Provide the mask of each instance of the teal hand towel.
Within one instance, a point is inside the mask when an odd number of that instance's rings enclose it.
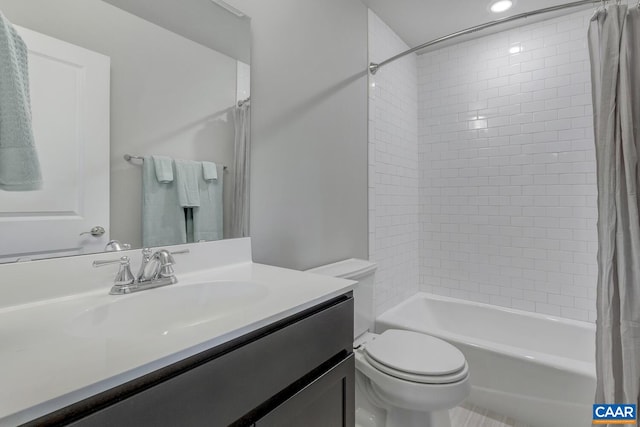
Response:
[[[30,191],[40,189],[42,184],[40,165],[35,146],[32,125],[29,85],[27,48],[24,42],[10,22],[0,13],[0,189],[11,191]]]
[[[219,175],[217,180],[213,180],[209,181],[205,180],[203,174],[199,174],[200,207],[193,207],[193,225],[194,241],[211,241],[223,239],[224,235],[223,228],[223,174]]]
[[[203,161],[202,163],[203,175],[205,181],[217,180],[218,176],[217,169],[217,165],[215,164],[216,163]]]
[[[155,163],[150,156],[145,156],[143,167],[143,200],[142,207],[143,243],[144,247],[155,247],[187,243],[185,213],[178,201],[178,194],[175,182],[163,184],[158,181],[155,168]]]
[[[154,155],[152,158],[154,163],[156,176],[158,182],[163,183],[169,183],[174,180],[173,167],[173,161],[170,157],[162,156],[158,156]]]
[[[187,160],[175,160],[176,180],[179,202],[180,206],[185,207],[195,207],[200,206],[200,194],[198,184],[200,179],[202,179],[201,166],[198,162]]]

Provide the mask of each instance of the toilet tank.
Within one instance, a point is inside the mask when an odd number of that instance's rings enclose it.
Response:
[[[307,270],[306,272],[358,281],[358,285],[354,288],[354,339],[365,332],[374,330],[374,319],[373,300],[375,271],[378,266],[374,263],[359,259],[349,259]]]

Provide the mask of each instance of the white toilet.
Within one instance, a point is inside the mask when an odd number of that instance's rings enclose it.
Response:
[[[355,307],[354,348],[356,368],[356,427],[450,427],[449,410],[462,402],[470,393],[469,371],[464,355],[456,348],[443,340],[424,334],[410,331],[388,330],[379,335],[371,333],[374,325],[373,304],[373,290],[376,265],[364,260],[351,259],[308,270],[308,272],[359,281],[354,291]]]

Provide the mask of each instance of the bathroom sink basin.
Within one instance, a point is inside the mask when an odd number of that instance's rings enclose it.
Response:
[[[253,282],[231,281],[215,281],[211,282],[183,285],[173,285],[122,296],[109,296],[110,301],[84,310],[69,320],[65,328],[66,333],[73,336],[103,338],[111,338],[156,335],[167,335],[180,329],[191,328],[245,310],[247,306],[262,300],[269,294],[265,285]]]

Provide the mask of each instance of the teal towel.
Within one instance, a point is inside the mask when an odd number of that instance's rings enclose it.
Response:
[[[32,125],[29,85],[27,48],[24,42],[10,22],[0,13],[0,189],[11,191],[30,191],[40,189],[42,184],[40,165],[35,146]]]
[[[217,165],[215,164],[216,163],[203,161],[202,164],[203,174],[204,180],[208,181],[212,180],[216,180],[218,177],[217,169]]]
[[[157,178],[158,182],[163,183],[169,183],[174,180],[173,167],[173,161],[170,157],[162,156],[156,156],[152,156],[154,164]]]
[[[193,217],[194,241],[211,241],[223,239],[223,174],[219,175],[217,180],[205,181],[203,174],[199,174],[200,207],[193,207]]]
[[[143,169],[143,198],[142,209],[143,247],[155,247],[187,243],[185,213],[178,201],[178,194],[175,182],[163,184],[158,182],[155,167],[155,163],[151,157],[147,156],[144,160]]]
[[[175,160],[176,180],[179,203],[181,207],[195,207],[200,206],[200,195],[198,185],[200,179],[202,179],[201,166],[198,162],[187,160]]]

